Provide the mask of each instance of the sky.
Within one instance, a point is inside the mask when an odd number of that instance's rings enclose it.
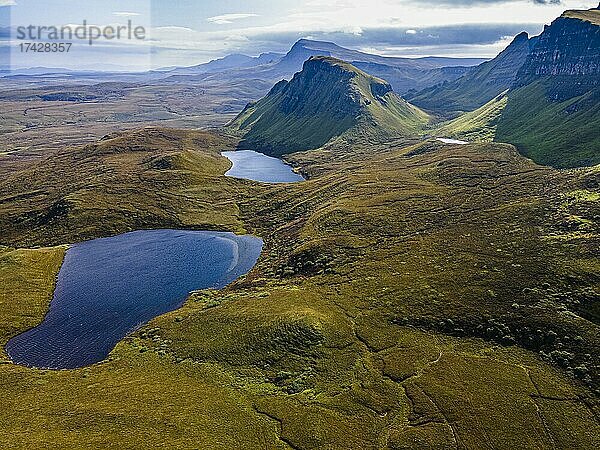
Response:
[[[587,9],[598,5],[598,0],[367,0],[253,0],[109,0],[0,0],[0,64],[11,63],[13,67],[44,66],[75,68],[124,68],[135,70],[171,66],[189,66],[234,53],[242,53],[255,56],[263,52],[286,52],[294,42],[301,38],[331,41],[343,46],[388,56],[420,56],[493,57],[507,45],[512,37],[523,30],[535,35],[566,9]],[[25,54],[18,45],[32,40],[15,40],[17,26],[49,26],[80,25],[84,21],[103,30],[108,26],[126,25],[130,20],[132,25],[144,27],[146,39],[97,39],[91,46],[83,41],[74,41],[70,54]]]

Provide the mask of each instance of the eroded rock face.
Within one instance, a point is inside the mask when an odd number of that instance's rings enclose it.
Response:
[[[360,95],[352,89],[350,82],[356,76],[355,72],[350,71],[339,65],[332,64],[330,60],[322,58],[312,58],[305,62],[303,71],[295,75],[285,88],[281,89],[282,95],[280,111],[285,114],[296,114],[300,116],[307,114],[321,113],[325,110],[334,118],[354,117],[358,115],[361,106]]]
[[[561,17],[545,29],[522,69],[522,74],[526,76],[563,75],[600,75],[600,27],[591,23],[575,19]]]
[[[392,86],[388,83],[372,82],[371,85],[371,91],[374,97],[380,98],[386,95],[388,93],[393,91]]]
[[[588,21],[564,16],[557,19],[549,26],[545,28],[520,71],[517,78],[517,85],[522,86],[542,77],[555,77],[557,88],[548,96],[554,100],[564,100],[578,95],[600,85],[600,26]],[[561,83],[565,89],[560,89]]]

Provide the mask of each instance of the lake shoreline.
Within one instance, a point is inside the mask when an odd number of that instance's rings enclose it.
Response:
[[[293,183],[305,181],[305,178],[300,174],[294,171],[292,167],[280,159],[268,156],[258,152],[250,150],[239,150],[235,151],[227,151],[221,152],[221,155],[227,158],[232,163],[232,167],[225,173],[225,176],[259,182],[280,184],[283,183]]]
[[[71,245],[66,253],[57,277],[52,300],[42,322],[35,327],[11,338],[5,346],[5,352],[13,363],[33,368],[61,370],[83,367],[102,361],[123,338],[157,316],[179,309],[185,302],[191,292],[206,289],[221,289],[250,271],[256,263],[262,250],[263,242],[260,238],[227,232],[177,230],[141,230],[110,237],[96,239]]]

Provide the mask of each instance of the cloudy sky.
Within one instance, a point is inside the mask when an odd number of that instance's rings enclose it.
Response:
[[[268,51],[285,52],[297,39],[306,38],[333,41],[341,45],[384,55],[399,56],[423,56],[428,55],[494,57],[520,30],[538,34],[545,23],[549,23],[566,9],[585,9],[597,6],[598,1],[564,0],[317,0],[300,1],[296,0],[93,0],[84,2],[77,0],[0,0],[0,21],[4,22],[0,36],[0,51],[4,55],[11,49],[13,66],[49,65],[65,67],[124,66],[134,69],[180,65],[193,65],[232,53],[255,55]],[[76,54],[57,56],[24,55],[14,50],[22,41],[7,42],[7,36],[14,33],[17,26],[60,26],[70,24],[81,24],[83,20],[100,27],[115,26],[131,21],[136,26],[143,26],[147,32],[146,40],[98,40],[93,46],[79,45]]]

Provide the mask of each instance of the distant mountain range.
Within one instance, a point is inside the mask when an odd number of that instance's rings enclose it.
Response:
[[[392,92],[389,75],[401,84],[416,73],[431,73],[440,60],[429,58],[409,61],[402,58],[385,58],[344,49],[333,44],[301,40],[269,70],[279,73],[292,69],[305,58],[310,58],[290,82],[281,81],[259,102],[250,104],[229,127],[244,135],[243,146],[275,155],[317,148],[340,137],[357,136],[384,139],[394,136],[420,135],[429,121],[428,113],[445,121],[433,128],[433,133],[439,136],[460,138],[472,141],[495,141],[515,144],[522,153],[539,163],[559,167],[574,167],[600,164],[600,9],[583,11],[567,11],[535,38],[523,33],[517,35],[509,46],[494,59],[465,70],[463,75],[417,92],[406,93],[409,103]],[[332,56],[313,56],[314,52],[336,54]]]
[[[216,73],[227,70],[248,68],[277,62],[283,58],[286,54],[272,53],[264,53],[257,57],[253,57],[242,54],[233,54],[202,64],[189,67],[177,67],[169,70],[163,69],[162,71],[167,72],[171,75],[190,75],[206,73]]]
[[[249,104],[231,124],[229,128],[244,134],[240,147],[254,149],[274,156],[321,147],[334,138],[375,137],[382,139],[393,137],[418,135],[429,121],[428,115],[405,101],[393,92],[390,84],[366,73],[344,61],[329,56],[312,56],[304,63],[303,70],[295,75],[291,81],[282,81],[276,84],[266,97],[255,103]]]
[[[288,79],[301,70],[304,62],[313,56],[330,56],[350,63],[354,66],[378,77],[385,78],[392,86],[395,91],[401,94],[409,90],[418,90],[445,81],[453,80],[468,72],[469,68],[486,60],[478,58],[446,58],[442,57],[404,58],[385,57],[366,53],[341,47],[333,43],[301,39],[293,45],[287,54],[267,53],[255,58],[244,55],[233,55],[204,64],[185,68],[178,68],[163,74],[176,77],[179,82],[196,80],[200,78],[210,81],[216,78],[237,80],[242,79],[258,79],[276,81]]]
[[[384,79],[390,83],[395,91],[402,94],[411,89],[417,89],[448,80],[454,80],[468,71],[468,67],[477,65],[484,61],[483,59],[471,58],[443,58],[439,57],[409,58],[384,57],[347,49],[331,43],[303,39],[297,42],[283,59],[277,65],[278,69],[284,72],[297,72],[302,66],[303,62],[312,56],[329,56],[349,62],[354,66],[373,75]]]
[[[144,73],[123,73],[127,68],[118,66],[108,67],[105,72],[83,70],[79,71],[67,69],[39,67],[19,69],[11,71],[8,67],[0,67],[0,76],[29,75],[33,76],[54,74],[87,75],[91,74],[98,75],[104,74],[107,78],[136,75],[141,79],[163,80],[178,82],[206,80],[210,82],[215,79],[222,80],[259,79],[275,83],[283,78],[289,79],[297,72],[301,71],[304,62],[312,56],[331,56],[348,62],[376,76],[385,77],[397,92],[403,93],[409,90],[419,90],[447,80],[454,80],[467,72],[470,67],[477,65],[486,60],[481,58],[458,58],[436,57],[411,58],[385,57],[340,47],[334,43],[301,39],[295,43],[287,53],[266,52],[256,57],[240,54],[233,54],[205,63],[187,67],[167,67]]]
[[[396,68],[429,70],[442,67],[473,66],[481,63],[485,59],[477,58],[456,58],[434,57],[414,58],[386,57],[362,52],[345,48],[329,42],[301,39],[294,44],[290,50],[279,62],[277,66],[280,70],[287,71],[292,70],[297,71],[302,68],[303,63],[312,56],[330,56],[350,63],[355,66],[365,64],[394,67]]]

